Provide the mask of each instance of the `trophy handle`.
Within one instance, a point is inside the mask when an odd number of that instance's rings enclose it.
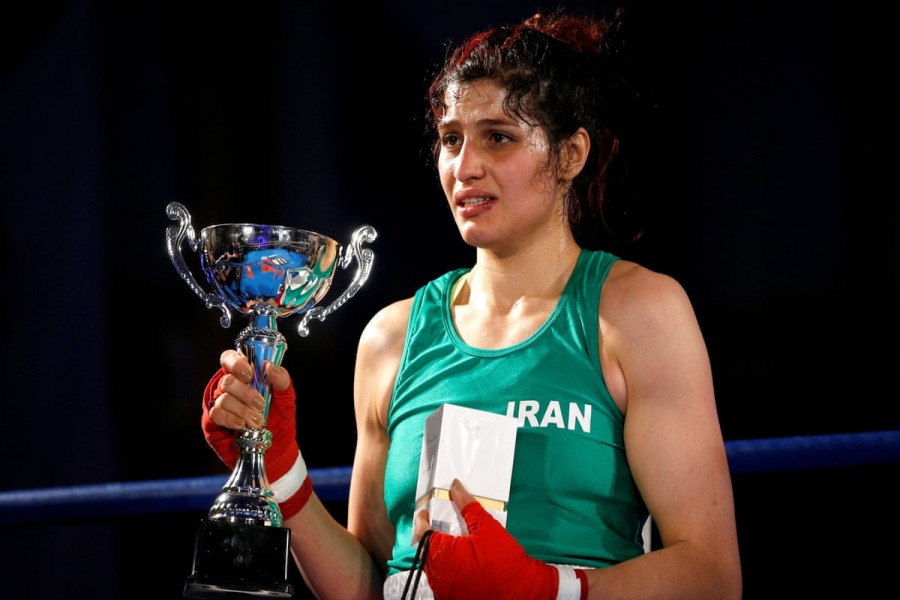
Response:
[[[373,250],[363,247],[363,244],[373,242],[377,236],[376,230],[372,226],[364,225],[357,228],[352,234],[350,242],[339,262],[339,267],[343,269],[348,268],[352,260],[357,259],[358,267],[352,280],[343,293],[332,302],[324,307],[317,306],[306,312],[298,326],[298,334],[304,337],[308,335],[309,331],[307,323],[311,319],[322,321],[331,313],[339,308],[348,300],[352,298],[369,277],[374,257]]]
[[[170,219],[179,221],[178,225],[170,225],[166,230],[167,252],[177,272],[188,285],[204,302],[208,309],[215,307],[221,310],[220,324],[224,328],[228,328],[231,323],[231,314],[222,298],[206,292],[197,282],[182,255],[181,246],[186,239],[191,250],[197,253],[198,247],[195,231],[191,223],[191,217],[186,207],[179,203],[173,202],[167,205],[166,212]]]

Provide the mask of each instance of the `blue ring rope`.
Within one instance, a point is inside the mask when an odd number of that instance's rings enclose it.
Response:
[[[90,518],[106,519],[117,516],[182,511],[206,511],[227,480],[226,474],[179,479],[110,483],[0,492],[0,524],[17,524]],[[900,430],[889,431],[768,438],[725,442],[731,473],[749,473],[854,466],[900,462]],[[324,501],[346,500],[349,490],[351,467],[309,469],[317,495]]]

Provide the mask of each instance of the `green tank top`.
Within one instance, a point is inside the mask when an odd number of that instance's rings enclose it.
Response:
[[[405,345],[393,391],[387,426],[391,442],[387,459],[384,496],[389,517],[397,529],[393,553],[388,565],[390,573],[409,569],[416,551],[410,543],[424,419],[445,402],[517,417],[519,422],[507,517],[507,529],[533,558],[550,563],[604,567],[644,553],[641,529],[647,514],[626,460],[623,438],[623,416],[611,399],[601,372],[598,348],[598,306],[601,286],[617,257],[604,252],[583,250],[556,308],[539,330],[519,344],[499,350],[474,349],[457,335],[449,310],[452,286],[468,269],[453,270],[420,288],[414,296]]]

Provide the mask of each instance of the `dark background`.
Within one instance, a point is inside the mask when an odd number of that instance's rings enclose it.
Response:
[[[205,444],[199,428],[199,397],[221,350],[232,345],[242,322],[226,329],[178,277],[165,250],[166,205],[175,200],[189,207],[196,228],[223,222],[270,222],[319,231],[345,243],[356,226],[370,224],[379,232],[372,278],[351,301],[301,339],[290,320],[281,325],[290,345],[284,361],[298,381],[299,443],[311,468],[350,465],[355,435],[351,391],[356,338],[374,311],[447,270],[472,263],[475,254],[459,240],[426,155],[423,95],[433,67],[443,56],[444,44],[484,27],[519,20],[553,3],[385,0],[375,3],[222,2],[45,2],[0,9],[0,191],[3,222],[3,396],[0,406],[5,462],[0,491],[226,474]],[[889,2],[626,2],[628,52],[637,81],[659,107],[635,125],[634,171],[639,177],[648,234],[624,255],[679,278],[694,301],[713,362],[721,422],[726,440],[900,429],[895,382],[897,371],[898,198],[900,63],[894,32],[899,10]],[[844,593],[862,599],[894,585],[898,464],[733,475],[747,599]],[[7,598],[180,599],[201,511],[0,526],[0,594]],[[611,14],[613,2],[570,2],[567,6]],[[342,520],[346,506],[336,501],[328,506]]]

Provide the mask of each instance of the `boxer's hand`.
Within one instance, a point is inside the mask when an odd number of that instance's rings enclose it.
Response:
[[[239,450],[235,442],[238,430],[244,427],[266,427],[272,434],[272,444],[263,455],[267,477],[285,520],[294,515],[304,506],[312,491],[311,482],[296,440],[296,396],[289,373],[284,369],[267,362],[265,366],[271,397],[267,423],[263,416],[265,401],[252,385],[252,372],[246,358],[234,350],[223,352],[220,361],[221,366],[207,385],[204,393],[201,423],[206,440],[223,462],[230,468],[236,466]]]
[[[454,480],[450,492],[451,498],[465,520],[469,534],[456,536],[435,531],[430,536],[428,555],[424,560],[424,571],[436,600],[458,600],[476,598],[490,598],[494,600],[584,600],[587,596],[587,581],[583,571],[565,567],[556,567],[530,557],[521,546],[506,530],[462,485],[458,480]],[[414,526],[420,535],[429,527],[427,511],[421,511]]]

